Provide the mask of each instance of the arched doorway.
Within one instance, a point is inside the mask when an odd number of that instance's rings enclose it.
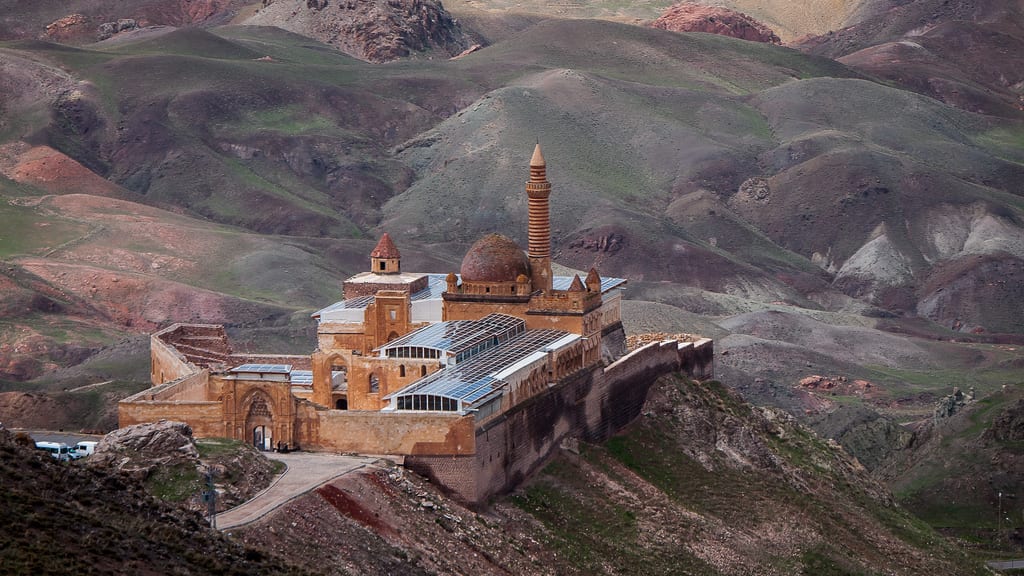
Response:
[[[252,394],[247,411],[245,430],[247,435],[246,440],[259,450],[270,450],[273,445],[273,423],[272,404],[264,392],[258,391]]]

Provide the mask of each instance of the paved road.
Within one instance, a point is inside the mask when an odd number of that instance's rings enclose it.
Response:
[[[273,459],[282,461],[288,466],[287,470],[268,488],[250,500],[234,508],[218,514],[216,518],[216,527],[222,530],[240,527],[256,521],[286,503],[338,477],[353,471],[373,464],[377,459],[368,457],[348,456],[333,454],[299,452],[295,453],[267,455]]]
[[[80,441],[89,440],[98,441],[104,436],[100,435],[95,435],[55,431],[26,430],[24,429],[9,429],[13,432],[24,432],[30,435],[36,441],[62,442],[72,447]]]
[[[997,570],[1024,569],[1024,559],[1015,559],[1017,560],[997,561],[990,561],[986,563],[990,568]]]

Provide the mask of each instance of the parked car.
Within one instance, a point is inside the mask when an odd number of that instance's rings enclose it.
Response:
[[[43,441],[40,441],[35,443],[36,448],[49,452],[53,458],[59,461],[67,461],[71,459],[70,450],[67,444],[63,443]]]
[[[80,441],[75,445],[74,450],[78,453],[79,457],[84,457],[89,456],[93,454],[98,443],[97,441]]]

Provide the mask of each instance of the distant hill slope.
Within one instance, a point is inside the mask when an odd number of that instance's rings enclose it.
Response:
[[[1014,118],[1019,121],[1024,117],[1024,7],[1011,0],[978,1],[974,0],[915,0],[911,2],[865,2],[844,28],[829,34],[801,40],[799,47],[812,53],[830,56],[860,70],[965,110]]]
[[[75,269],[78,280],[66,283],[75,306],[139,330],[172,320],[281,318],[281,303],[320,306],[334,298],[330,280],[360,269],[361,247],[386,230],[431,270],[453,270],[468,244],[484,233],[500,231],[522,240],[526,229],[521,186],[527,152],[538,138],[549,156],[556,259],[575,268],[629,277],[635,282],[678,282],[731,297],[815,308],[837,306],[918,315],[954,330],[1021,333],[1022,299],[1016,294],[1022,259],[1021,204],[1014,188],[1024,171],[1023,127],[952,109],[929,99],[864,79],[847,66],[792,50],[702,34],[678,34],[603,21],[546,20],[456,61],[439,60],[372,66],[299,35],[260,26],[177,30],[84,49],[38,42],[17,42],[0,47],[0,82],[7,96],[0,125],[3,198],[31,232],[3,249],[8,258],[20,257],[34,279],[14,281],[29,301],[39,282],[60,283],[61,274]],[[95,201],[32,199],[61,185],[39,180],[49,157],[71,175],[76,163],[100,177],[76,180],[71,190],[117,197],[104,206],[141,217],[131,202],[167,210],[148,215],[161,231],[181,225],[174,212],[259,233],[352,241],[282,240],[256,247],[256,237],[197,232],[194,243],[158,247],[146,238],[112,253],[95,247],[112,237],[93,207],[83,219],[73,213]],[[174,281],[260,301],[244,305],[267,313],[162,312],[160,302],[106,305],[84,278],[113,269],[145,288],[174,268]],[[55,210],[64,214],[54,228],[28,213]],[[190,262],[202,253],[218,265],[216,275]],[[44,144],[61,155],[32,157]],[[153,258],[183,259],[172,269]],[[302,274],[283,274],[297,261]]]

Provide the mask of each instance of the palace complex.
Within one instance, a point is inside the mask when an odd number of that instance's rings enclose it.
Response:
[[[151,336],[152,387],[119,403],[120,426],[164,419],[186,421],[200,437],[234,437],[266,449],[282,447],[400,456],[409,467],[433,478],[466,502],[477,503],[498,492],[512,488],[568,439],[602,440],[637,416],[650,385],[663,374],[680,370],[700,379],[713,376],[713,343],[709,340],[655,342],[628,352],[619,311],[624,278],[602,278],[594,268],[583,278],[552,275],[548,183],[545,162],[538,144],[531,159],[526,189],[529,211],[527,252],[508,237],[492,233],[477,241],[463,259],[459,274],[414,273],[402,270],[400,251],[385,233],[370,255],[370,269],[344,281],[342,300],[315,313],[318,347],[309,356],[233,354],[222,325],[175,324]]]

